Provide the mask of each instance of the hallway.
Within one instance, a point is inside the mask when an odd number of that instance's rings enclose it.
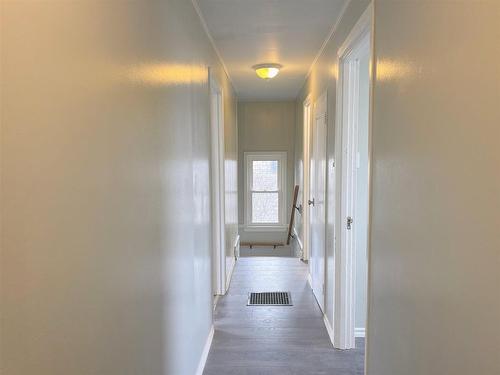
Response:
[[[352,375],[363,374],[364,348],[364,339],[357,339],[357,349],[346,351],[335,350],[332,346],[319,309],[307,281],[308,266],[296,258],[247,257],[238,259],[228,293],[218,301],[215,316],[215,334],[204,373],[206,375],[240,374],[245,375],[268,375],[272,374],[289,375],[307,374]],[[252,291],[291,291],[293,307],[282,307],[246,306],[248,295]]]
[[[0,375],[500,375],[500,21],[500,0],[0,0]],[[247,306],[248,292],[290,292],[293,306]]]

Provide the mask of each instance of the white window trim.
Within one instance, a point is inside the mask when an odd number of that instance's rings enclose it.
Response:
[[[262,152],[244,152],[245,168],[244,180],[245,192],[244,206],[245,220],[245,230],[250,231],[270,231],[286,229],[286,184],[287,178],[286,174],[287,168],[287,152]],[[252,181],[251,176],[251,164],[250,162],[256,160],[279,160],[278,166],[279,214],[279,223],[274,223],[268,224],[264,223],[254,224],[251,220],[252,216],[251,207],[251,185]]]

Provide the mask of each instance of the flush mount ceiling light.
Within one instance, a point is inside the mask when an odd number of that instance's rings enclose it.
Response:
[[[279,74],[279,72],[282,67],[280,64],[271,64],[268,63],[264,64],[259,64],[252,67],[255,71],[258,77],[262,79],[267,80],[271,79],[275,77]]]

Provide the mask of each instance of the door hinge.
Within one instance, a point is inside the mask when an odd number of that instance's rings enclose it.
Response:
[[[347,230],[351,230],[353,222],[353,218],[349,216],[348,216],[346,220],[346,226]]]

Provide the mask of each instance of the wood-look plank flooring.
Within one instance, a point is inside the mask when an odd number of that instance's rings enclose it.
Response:
[[[203,375],[225,375],[229,374],[248,375],[362,375],[364,371],[364,339],[357,339],[357,349],[345,351],[337,350],[333,348],[324,325],[322,314],[307,282],[307,265],[296,258],[247,257],[238,259],[228,294],[219,300],[215,313],[215,335]],[[246,306],[249,291],[291,291],[293,307]]]

